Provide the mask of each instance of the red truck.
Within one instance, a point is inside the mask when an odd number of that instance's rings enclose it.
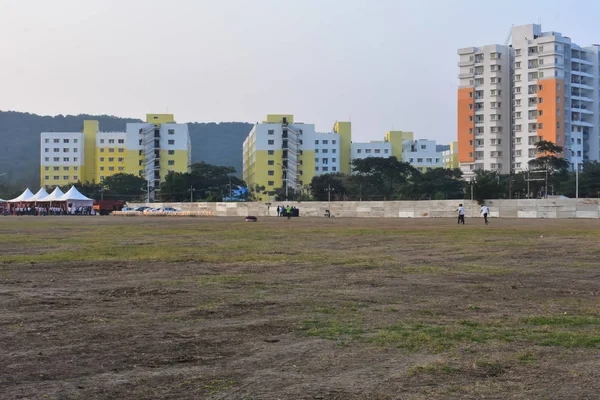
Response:
[[[124,208],[126,204],[124,201],[116,200],[95,200],[93,208],[98,214],[103,215],[108,215],[114,211],[120,211]]]

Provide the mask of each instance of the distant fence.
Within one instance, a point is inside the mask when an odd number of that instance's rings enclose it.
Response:
[[[182,211],[207,215],[224,217],[229,216],[277,216],[277,206],[293,206],[299,209],[301,217],[322,217],[326,214],[326,210],[330,210],[332,217],[365,218],[435,218],[456,217],[458,204],[462,203],[465,207],[466,217],[475,217],[480,215],[480,205],[473,201],[447,200],[426,200],[422,201],[387,201],[349,202],[287,202],[271,203],[249,202],[214,203],[205,202],[189,203],[152,203],[151,207],[172,207]],[[587,218],[596,219],[600,218],[600,199],[533,199],[529,200],[486,200],[485,204],[489,207],[491,217],[508,218]],[[146,203],[129,203],[130,207],[146,206]]]

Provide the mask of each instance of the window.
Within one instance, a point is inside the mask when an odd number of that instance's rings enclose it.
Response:
[[[53,160],[55,162],[59,162],[60,160],[60,158],[58,157],[54,157]]]
[[[74,171],[78,171],[78,167],[76,166],[74,166],[73,169]]]
[[[423,158],[417,158],[417,162],[420,163],[422,163],[423,162]]]
[[[73,139],[73,143],[78,143],[78,139]]]
[[[268,186],[274,186],[274,181],[268,181]]]
[[[53,176],[54,181],[55,180],[59,180],[61,178],[58,176]]]
[[[112,153],[114,153],[114,148],[109,148],[109,152]]]
[[[45,148],[44,150],[45,152],[49,152],[49,148]]]
[[[472,98],[473,96],[473,92],[469,92],[469,98]]]
[[[469,104],[469,110],[472,110],[473,108],[473,104]]]
[[[110,170],[108,171],[114,171],[114,167],[112,166],[111,165],[108,169]]]
[[[274,145],[274,140],[268,140],[268,145]]]
[[[268,155],[274,155],[274,150],[268,150]]]
[[[323,140],[322,143],[326,145],[328,144],[328,140]]]
[[[426,162],[428,163],[432,163],[432,158],[426,158]]]
[[[68,153],[69,152],[69,148],[63,148],[63,152],[66,153]]]
[[[315,144],[319,144],[319,140],[315,140]]]
[[[73,151],[75,153],[79,152],[78,151],[78,148],[74,148]]]
[[[63,167],[64,172],[65,171],[69,171],[69,167]]]
[[[115,142],[115,140],[113,139],[109,139],[108,142],[110,144],[114,144]]]
[[[100,152],[104,152],[104,148],[100,148]]]
[[[69,180],[69,177],[67,176],[63,176],[64,181],[65,180]]]
[[[118,151],[119,153],[123,153],[124,151],[124,149],[123,148],[119,148]]]
[[[274,135],[274,130],[268,130],[268,135]]]
[[[109,159],[108,157],[108,162],[114,162],[114,157],[110,157]]]
[[[118,162],[124,162],[124,158],[118,158]]]
[[[274,160],[268,160],[268,165],[274,165]]]
[[[49,180],[49,176],[45,176],[45,180]]]
[[[421,149],[425,150],[426,149],[426,145],[421,145]]]
[[[104,171],[104,166],[100,166],[100,171]]]
[[[173,135],[175,134],[175,130],[173,129],[168,129],[168,135]]]
[[[543,116],[543,110],[538,110],[538,116]]]
[[[63,143],[69,143],[69,139],[63,139]]]
[[[139,140],[139,145],[142,145],[142,139]]]
[[[54,148],[53,151],[56,152],[60,152],[60,149],[58,148]]]
[[[469,116],[469,122],[472,122],[473,121],[473,117],[471,116]]]
[[[46,171],[49,171],[49,167],[47,165],[45,168]]]
[[[68,157],[64,157],[63,160],[63,162],[69,162],[69,158]]]
[[[388,154],[389,152],[388,148],[387,150],[386,148],[384,151],[385,154]]]
[[[168,145],[174,145],[175,144],[175,140],[168,140]]]
[[[338,162],[337,161],[337,159],[336,158],[332,158],[332,163]]]
[[[315,167],[315,171],[319,171],[319,167]]]
[[[335,145],[336,144],[336,140],[332,140],[332,144]]]
[[[332,171],[335,171],[333,172],[337,171],[337,168],[336,167],[332,167]]]
[[[118,139],[118,143],[120,144],[124,144],[124,139]]]
[[[274,175],[274,171],[273,170],[269,170],[268,173],[269,176],[273,176]]]
[[[174,155],[174,150],[168,150],[168,155]]]
[[[331,149],[331,153],[335,153],[338,151],[335,149]]]
[[[556,128],[559,129],[560,129],[560,122],[557,122],[556,124]]]
[[[45,140],[45,143],[49,143],[49,139],[47,137]]]
[[[327,158],[323,158],[322,160],[322,164],[328,164],[329,159]]]
[[[104,139],[100,139],[100,143],[103,144],[104,144],[105,140]]]
[[[543,123],[539,123],[538,125],[538,129],[543,129]]]
[[[365,149],[365,153],[370,154],[371,153],[371,149]]]
[[[54,139],[53,142],[56,143],[60,143],[60,139]]]
[[[328,153],[328,149],[322,149],[322,153]]]
[[[326,172],[328,171],[328,167],[322,167],[322,169],[325,173]]]
[[[168,164],[169,166],[173,166],[175,165],[175,161],[173,160],[168,160]]]
[[[319,153],[319,149],[315,149],[315,153]]]
[[[104,162],[104,157],[100,157],[99,161],[100,159],[100,162]]]
[[[381,150],[380,149],[376,149],[374,150],[376,154],[379,154]]]
[[[359,154],[362,153],[362,149],[357,149],[357,153]]]
[[[118,171],[124,171],[124,167],[118,167]]]
[[[60,169],[60,167],[56,166],[57,167],[53,167],[54,172],[55,171],[59,171]]]

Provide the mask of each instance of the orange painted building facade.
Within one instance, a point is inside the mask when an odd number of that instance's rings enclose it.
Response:
[[[537,95],[538,99],[537,110],[537,135],[542,140],[549,141],[564,147],[565,143],[564,125],[564,112],[565,108],[564,83],[562,79],[551,78],[538,81]]]
[[[458,144],[458,159],[460,163],[469,163],[475,161],[475,146],[474,135],[475,127],[474,92],[474,88],[460,88],[458,91],[458,109],[457,122]]]

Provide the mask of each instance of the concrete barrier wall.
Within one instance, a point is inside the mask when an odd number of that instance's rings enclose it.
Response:
[[[335,202],[301,202],[259,203],[255,202],[239,203],[151,203],[151,207],[171,207],[184,211],[212,212],[217,216],[277,216],[277,206],[288,205],[297,207],[300,211],[300,216],[317,217],[322,217],[329,208],[333,217],[390,218],[435,218],[456,217],[456,211],[458,204],[462,202],[465,207],[467,217],[480,217],[480,207],[475,201],[445,200],[429,200],[425,201]],[[491,217],[514,218],[600,218],[600,199],[540,199],[538,200],[486,200],[485,204],[489,206]],[[129,203],[130,207],[146,206],[146,203]]]

